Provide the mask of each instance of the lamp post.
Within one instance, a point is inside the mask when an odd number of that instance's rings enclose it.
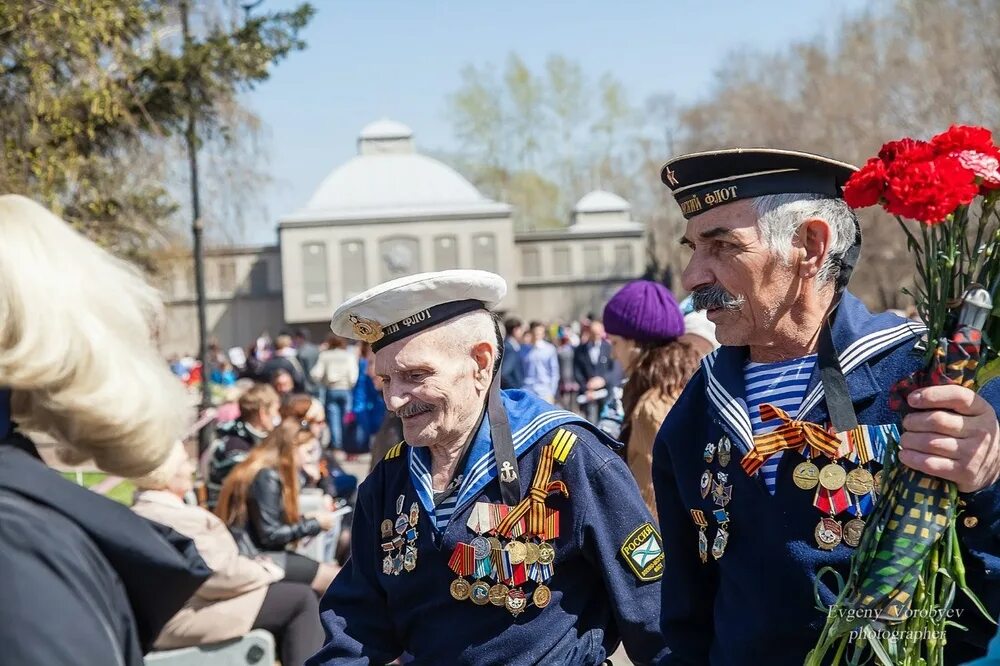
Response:
[[[199,340],[198,347],[198,357],[201,364],[201,395],[199,419],[211,406],[209,361],[208,356],[205,284],[204,271],[203,222],[201,217],[197,144],[197,120],[190,71],[184,71],[184,91],[187,108],[187,120],[184,134],[188,158],[191,195],[193,248],[196,294],[196,304]],[[189,23],[189,8],[187,0],[180,0],[179,5],[183,39],[183,48],[185,68],[192,66],[188,57],[190,52],[191,38]],[[203,453],[210,444],[211,428],[213,421],[209,421],[199,429],[199,454]]]

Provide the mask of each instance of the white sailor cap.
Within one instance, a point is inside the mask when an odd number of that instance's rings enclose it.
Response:
[[[506,282],[501,276],[486,271],[465,269],[416,274],[396,279],[379,285],[351,298],[338,307],[332,318],[331,329],[336,335],[371,343],[374,351],[437,324],[474,310],[488,310],[497,306],[507,292]]]

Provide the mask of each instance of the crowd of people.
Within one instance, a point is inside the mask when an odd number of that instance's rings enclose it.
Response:
[[[178,358],[165,365],[153,346],[159,295],[129,266],[113,258],[44,208],[22,197],[0,195],[0,478],[0,566],[7,586],[0,600],[0,642],[10,663],[141,664],[147,651],[227,640],[259,627],[274,634],[283,664],[439,663],[598,664],[623,645],[634,664],[801,664],[815,643],[838,593],[823,583],[824,570],[844,578],[882,485],[875,481],[890,438],[906,468],[955,484],[963,513],[951,536],[968,564],[967,582],[989,617],[957,598],[964,631],[949,631],[943,664],[958,664],[983,655],[1000,611],[996,533],[1000,488],[1000,383],[925,385],[907,396],[905,416],[890,407],[890,389],[922,368],[922,325],[890,313],[873,314],[846,289],[862,243],[858,219],[839,195],[853,167],[819,156],[784,151],[743,150],[688,155],[666,164],[663,175],[688,221],[684,242],[693,252],[681,279],[692,300],[679,303],[665,285],[639,279],[612,294],[602,313],[565,326],[495,317],[508,287],[502,276],[472,269],[413,275],[369,289],[337,307],[328,340],[315,346],[304,332],[259,338],[245,350],[213,350],[209,368]],[[28,432],[53,440],[66,463],[89,460],[110,474],[132,479],[138,491],[130,510],[50,472]],[[195,459],[182,442],[191,404],[179,381],[218,385],[219,402],[212,443]],[[373,467],[365,484],[342,469],[343,457],[370,449]],[[204,482],[204,494],[193,493],[195,469]]]

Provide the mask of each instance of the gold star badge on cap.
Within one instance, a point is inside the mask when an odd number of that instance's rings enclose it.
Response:
[[[362,340],[370,344],[376,342],[384,336],[384,332],[382,326],[377,322],[373,320],[359,317],[355,314],[350,314],[348,318],[358,339]]]

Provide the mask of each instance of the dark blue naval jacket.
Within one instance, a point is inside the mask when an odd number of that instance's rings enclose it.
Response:
[[[307,663],[313,665],[388,663],[405,651],[422,664],[516,665],[539,664],[600,664],[622,641],[635,664],[655,663],[665,651],[658,627],[659,581],[642,582],[627,565],[621,549],[632,533],[652,520],[627,467],[606,440],[577,415],[557,409],[522,391],[502,392],[514,436],[522,495],[526,496],[543,446],[551,442],[561,427],[579,436],[564,464],[556,464],[551,478],[564,480],[570,496],[550,495],[545,506],[559,510],[560,537],[553,542],[556,552],[553,576],[547,583],[553,593],[550,604],[541,610],[532,606],[515,618],[505,608],[452,599],[448,588],[456,576],[447,564],[457,542],[468,542],[476,536],[466,525],[475,501],[502,502],[486,417],[473,442],[454,511],[441,531],[431,498],[430,462],[425,449],[406,447],[392,450],[360,487],[350,558],[322,600],[321,615],[327,638],[324,648]],[[405,507],[419,501],[417,568],[395,575],[383,573],[379,526],[385,518],[396,519],[396,500],[402,493]]]
[[[832,552],[818,549],[813,533],[822,515],[812,504],[812,494],[793,485],[792,472],[803,456],[787,450],[780,460],[775,495],[769,495],[760,474],[749,478],[738,463],[752,442],[752,430],[746,408],[743,372],[747,348],[724,347],[704,361],[663,424],[654,446],[653,479],[665,551],[665,570],[662,585],[661,628],[671,654],[661,664],[731,665],[736,664],[800,665],[817,640],[826,618],[816,607],[814,588],[817,570],[830,565],[846,578],[853,549],[841,543]],[[873,315],[850,293],[844,295],[831,331],[859,422],[868,425],[899,424],[899,416],[888,408],[888,387],[920,366],[919,352],[913,349],[923,335],[924,327],[891,314]],[[1000,515],[1000,494],[994,486],[966,498],[965,515],[978,518],[975,527],[959,524],[969,583],[995,617],[1000,610],[1000,564],[997,532]],[[715,531],[712,495],[703,500],[698,481],[708,466],[703,458],[707,442],[718,442],[725,432],[733,443],[732,463],[727,466],[733,496],[726,508],[730,516],[728,545],[721,559],[702,564],[698,551],[698,529],[690,510],[703,510],[709,518],[708,540],[711,545]],[[994,631],[960,595],[955,605],[963,611],[956,619],[971,631],[949,630],[948,663],[959,663],[982,652]],[[829,420],[818,373],[814,373],[799,415],[809,422],[824,424]],[[1000,382],[992,381],[979,392],[996,408],[1000,405]],[[819,588],[826,607],[835,602],[834,577],[827,575]]]

